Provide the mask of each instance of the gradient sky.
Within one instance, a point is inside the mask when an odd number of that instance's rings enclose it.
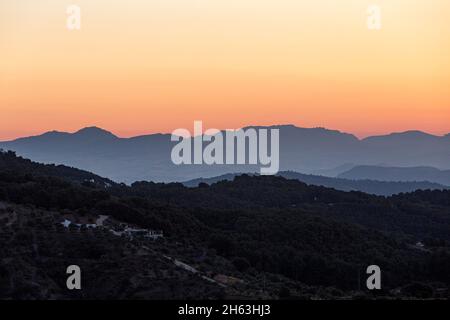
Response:
[[[73,0],[0,0],[0,140],[52,130],[73,131],[85,126],[96,125],[123,136],[155,132],[170,132],[177,128],[192,128],[194,120],[203,120],[204,126],[225,129],[245,126],[290,123],[306,127],[320,126],[350,132],[361,136],[413,129],[439,134],[450,133],[450,0],[186,0]],[[80,31],[66,30],[66,7],[71,4],[80,5],[82,12],[82,26]],[[382,30],[371,31],[366,27],[367,7],[374,2],[382,8]]]

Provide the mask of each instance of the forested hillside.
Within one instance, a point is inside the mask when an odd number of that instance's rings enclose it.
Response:
[[[244,175],[228,181],[191,188],[178,184],[162,184],[139,182],[129,186],[116,184],[85,172],[63,167],[45,166],[17,157],[11,153],[0,153],[0,216],[2,221],[0,233],[0,297],[35,298],[61,297],[66,298],[232,298],[236,296],[250,298],[368,298],[447,297],[450,280],[449,230],[450,226],[450,191],[420,191],[386,198],[355,192],[346,192],[314,186],[280,177],[252,177]],[[65,265],[80,264],[86,274],[84,294],[79,297],[65,289]],[[164,236],[156,240],[118,235],[112,228],[123,224],[148,230],[161,230]],[[365,289],[366,267],[375,264],[383,270],[383,290],[374,292]],[[95,229],[86,228],[83,224],[97,222],[101,216],[107,216],[108,226],[97,224]],[[68,219],[79,222],[67,228],[60,223]],[[185,268],[174,260],[183,262],[197,271]]]
[[[343,191],[359,191],[371,194],[378,195],[389,196],[400,193],[411,192],[418,190],[434,189],[439,190],[450,189],[450,188],[440,184],[424,181],[398,182],[370,180],[355,180],[315,175],[305,174],[289,171],[281,171],[276,175],[289,179],[294,179],[312,185],[322,186]],[[227,174],[225,175],[209,178],[199,178],[183,182],[183,185],[190,187],[196,187],[201,183],[205,183],[210,185],[225,180],[229,181],[242,174]]]

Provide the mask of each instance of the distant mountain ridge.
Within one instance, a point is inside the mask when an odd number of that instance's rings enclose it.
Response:
[[[431,167],[404,167],[406,168],[398,167],[366,166],[357,166],[349,170],[338,175],[339,178],[359,180],[366,179],[384,181],[414,182],[421,181],[429,181],[438,183],[443,185],[450,186],[450,170],[441,170]]]
[[[38,136],[28,137],[0,143],[0,148],[17,152],[17,154],[38,162],[62,164],[90,171],[118,182],[131,183],[135,181],[146,180],[161,182],[185,181],[201,177],[213,177],[232,172],[236,173],[255,172],[259,171],[259,166],[239,165],[191,165],[177,166],[172,163],[170,156],[172,148],[176,143],[170,140],[171,134],[153,134],[127,138],[121,138],[103,129],[96,127],[88,127],[73,133],[51,131]],[[437,136],[417,131],[410,131],[360,139],[351,134],[323,128],[301,128],[291,125],[277,125],[268,127],[246,127],[250,128],[275,128],[280,130],[280,171],[292,171],[306,173],[339,175],[353,166],[362,165],[402,167],[428,166],[443,170],[450,169],[450,135]]]
[[[294,179],[310,185],[323,186],[328,188],[332,188],[343,191],[359,191],[371,194],[385,196],[390,196],[395,194],[411,192],[418,190],[434,190],[438,189],[442,190],[450,188],[440,184],[425,181],[403,182],[378,181],[374,180],[353,180],[340,178],[336,178],[314,175],[309,175],[288,171],[278,172],[277,176],[278,176],[288,179]],[[190,187],[196,187],[203,183],[210,185],[222,181],[232,181],[240,174],[228,174],[210,178],[199,178],[184,182],[183,185]]]

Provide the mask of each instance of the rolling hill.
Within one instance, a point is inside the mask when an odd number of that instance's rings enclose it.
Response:
[[[409,182],[395,182],[371,180],[366,179],[356,180],[351,179],[337,178],[315,175],[310,175],[289,171],[282,171],[276,175],[289,179],[295,179],[310,185],[324,186],[326,187],[344,191],[359,191],[376,195],[388,196],[399,193],[412,192],[418,190],[437,189],[441,190],[450,188],[437,183],[434,183],[425,181],[419,182],[415,181]],[[225,180],[230,181],[240,174],[227,174],[216,177],[208,178],[199,178],[184,182],[183,185],[190,187],[197,187],[200,183],[205,183],[209,185]]]
[[[132,185],[84,183],[60,173],[71,173],[73,169],[32,163],[11,153],[0,153],[0,242],[0,299],[193,299],[244,298],[248,299],[281,298],[311,299],[372,298],[444,297],[450,284],[448,269],[450,265],[450,212],[449,191],[421,191],[389,197],[380,197],[359,192],[345,192],[273,176],[238,176],[234,180],[188,188],[178,183],[137,182]],[[378,264],[383,271],[383,291],[370,293],[359,285],[364,279],[357,277],[371,264]],[[83,291],[72,292],[65,289],[65,266],[75,263],[83,268]],[[124,224],[139,230],[161,230],[165,236],[157,240],[120,234]],[[71,226],[64,225],[68,218],[75,222]],[[96,227],[86,227],[92,220]],[[88,172],[79,172],[83,176],[89,176]]]

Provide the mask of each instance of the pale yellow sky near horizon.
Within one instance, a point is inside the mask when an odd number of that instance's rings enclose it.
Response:
[[[86,0],[0,0],[0,140],[52,130],[73,131],[85,126],[96,125],[123,136],[155,132],[170,132],[177,128],[191,128],[194,120],[203,120],[204,126],[224,129],[246,126],[290,123],[305,127],[319,126],[353,133],[359,136],[416,129],[436,134],[450,133],[450,0],[325,0],[306,1],[294,0],[130,0],[126,1]],[[81,31],[69,31],[66,27],[66,7],[75,3],[81,7]],[[382,29],[377,32],[367,29],[367,7],[371,4],[378,4],[382,11]]]

